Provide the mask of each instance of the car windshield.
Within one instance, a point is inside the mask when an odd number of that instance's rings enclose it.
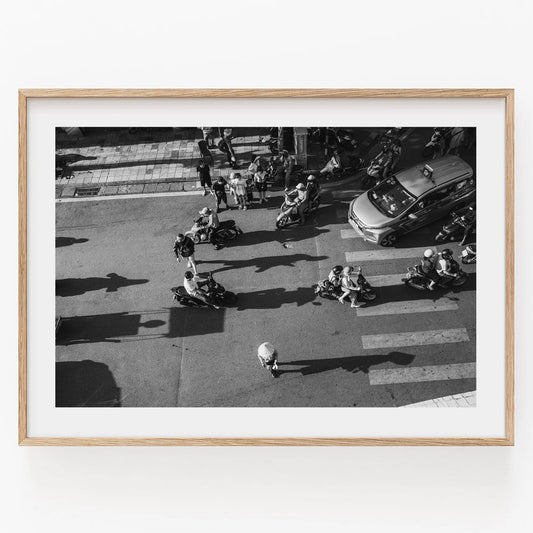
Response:
[[[374,206],[381,212],[391,218],[395,218],[413,204],[417,199],[412,195],[397,181],[395,177],[389,177],[376,186],[373,190],[369,191],[369,197]]]

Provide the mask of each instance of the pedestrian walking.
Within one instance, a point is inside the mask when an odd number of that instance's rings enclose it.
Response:
[[[174,244],[173,250],[177,258],[177,262],[181,262],[182,259],[187,259],[187,266],[192,269],[195,275],[199,274],[198,273],[196,260],[194,255],[195,249],[194,243],[191,238],[180,233],[177,235],[176,240]]]
[[[263,368],[267,368],[271,373],[273,377],[278,377],[278,355],[277,351],[271,343],[265,342],[258,347],[257,355],[260,362]]]
[[[201,127],[203,138],[207,145],[207,148],[212,149],[210,148],[215,148],[214,137],[213,133],[214,129],[215,128],[209,127]]]
[[[220,206],[222,202],[225,204],[225,209],[229,209],[227,196],[225,188],[228,182],[220,175],[213,185],[212,189],[213,189],[217,203],[216,210],[217,212],[220,211]]]
[[[267,177],[267,173],[260,164],[254,175],[254,183],[257,191],[259,195],[259,203],[261,204],[266,203]]]
[[[208,192],[212,193],[213,192],[212,188],[212,184],[209,165],[203,160],[200,160],[196,169],[199,175],[201,185],[204,189],[204,196],[208,194]]]
[[[236,168],[237,164],[235,153],[232,145],[232,141],[233,137],[231,128],[224,128],[221,134],[220,133],[221,138],[218,144],[218,148],[226,155],[227,160],[229,164],[232,168]]]

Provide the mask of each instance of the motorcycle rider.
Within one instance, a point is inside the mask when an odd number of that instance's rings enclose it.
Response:
[[[435,270],[438,257],[433,249],[426,249],[422,258],[420,264],[421,269],[425,276],[430,280],[428,287],[431,290],[435,290],[439,276]]]
[[[221,248],[221,246],[219,243],[219,239],[217,239],[217,233],[220,226],[220,222],[217,214],[208,207],[204,207],[199,213],[202,217],[202,221],[206,224],[207,233],[211,243],[217,250]]]
[[[317,179],[314,175],[310,175],[307,179],[307,184],[308,198],[310,203],[313,203],[319,199],[320,195],[320,186]]]
[[[200,279],[198,275],[195,276],[191,271],[185,271],[183,285],[187,293],[191,296],[202,301],[208,305],[213,306],[216,310],[221,308],[213,303],[207,291],[201,288],[204,285],[209,281]]]
[[[309,196],[308,191],[303,183],[298,183],[296,187],[297,195],[295,199],[295,206],[300,217],[299,225],[304,224],[305,220],[305,211],[308,206],[309,202]]]
[[[353,267],[347,266],[342,271],[341,283],[342,295],[338,298],[339,302],[344,303],[346,296],[350,296],[351,306],[353,308],[357,308],[362,306],[357,299],[357,294],[361,291],[361,287],[359,285],[356,280],[360,272],[360,270],[356,272],[355,280],[352,276],[354,273]]]
[[[454,267],[453,252],[449,249],[444,249],[439,255],[436,264],[436,272],[440,277],[442,282],[446,284],[450,282],[454,279],[458,277],[458,274],[454,272],[455,268]]]

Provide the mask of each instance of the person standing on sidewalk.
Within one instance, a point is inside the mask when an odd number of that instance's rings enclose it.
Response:
[[[236,168],[237,164],[235,153],[232,145],[232,141],[233,137],[231,128],[224,128],[220,135],[221,139],[218,144],[218,148],[226,155],[227,160],[229,164],[232,168]]]
[[[209,166],[204,160],[200,160],[196,169],[199,175],[201,185],[204,189],[204,196],[208,194],[208,192],[212,193],[212,185],[210,171]]]
[[[191,238],[180,233],[177,236],[173,249],[177,259],[177,262],[181,262],[182,259],[187,259],[187,266],[192,269],[195,275],[198,275],[196,260],[194,255],[195,249],[194,243]]]
[[[278,355],[277,351],[271,343],[265,342],[258,347],[257,355],[260,362],[263,368],[267,368],[271,373],[273,377],[278,377]]]
[[[239,209],[247,209],[246,203],[247,185],[246,180],[242,177],[240,173],[232,174],[232,178],[230,184],[234,192],[236,201]]]
[[[213,189],[217,201],[216,212],[220,211],[220,205],[223,201],[226,209],[229,209],[227,196],[225,188],[227,184],[226,180],[220,175],[213,185],[212,189]]]
[[[254,183],[259,195],[259,203],[261,204],[266,203],[267,177],[267,173],[261,165],[257,166],[257,170],[254,175]]]

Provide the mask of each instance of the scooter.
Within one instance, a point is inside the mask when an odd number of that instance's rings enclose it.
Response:
[[[326,279],[319,281],[314,291],[320,297],[332,299],[338,299],[342,293],[342,289],[340,284],[335,284],[329,281],[329,279]],[[375,290],[361,273],[357,278],[357,283],[361,289],[357,299],[367,302],[375,300],[377,295]]]
[[[460,215],[454,211],[450,215],[451,219],[446,223],[444,225],[442,229],[435,237],[435,241],[441,243],[448,241],[455,241],[461,239],[461,245],[463,245],[471,231],[475,231],[476,217],[475,207],[471,204],[462,215]]]
[[[467,245],[465,249],[461,251],[461,262],[464,264],[475,264],[476,262],[476,245],[475,243],[473,244]]]
[[[367,169],[367,175],[362,178],[361,182],[361,186],[366,189],[369,189],[373,187],[383,180],[386,166],[386,159],[384,155],[379,155],[371,161]]]
[[[211,308],[215,305],[219,307],[224,306],[231,306],[236,304],[238,299],[237,295],[235,293],[228,291],[220,284],[214,280],[211,271],[206,276],[207,282],[202,288],[206,291],[211,302],[211,305],[205,302],[188,294],[186,290],[183,286],[172,287],[171,291],[173,295],[173,300],[185,306],[201,308],[202,307]]]
[[[291,196],[291,192],[286,191],[284,201],[280,208],[280,212],[276,220],[276,227],[280,229],[292,224],[300,224],[301,218],[296,207],[296,203]],[[306,217],[317,210],[320,204],[320,196],[316,195],[314,198],[310,198],[307,206],[304,211],[304,216]]]
[[[429,287],[431,280],[423,271],[420,265],[417,265],[413,267],[408,267],[408,271],[406,277],[401,279],[407,286],[420,290],[430,290]],[[436,282],[437,287],[444,289],[445,288],[462,286],[467,280],[467,274],[463,271],[455,260],[451,260],[451,268],[454,273],[457,274],[457,277],[451,277],[447,279],[441,278]]]
[[[231,240],[244,233],[236,224],[234,220],[225,220],[220,222],[220,225],[215,236],[217,243],[222,244],[226,240]],[[185,235],[191,238],[195,244],[198,244],[209,241],[207,224],[202,217],[200,217],[194,220],[194,224],[190,230]]]

